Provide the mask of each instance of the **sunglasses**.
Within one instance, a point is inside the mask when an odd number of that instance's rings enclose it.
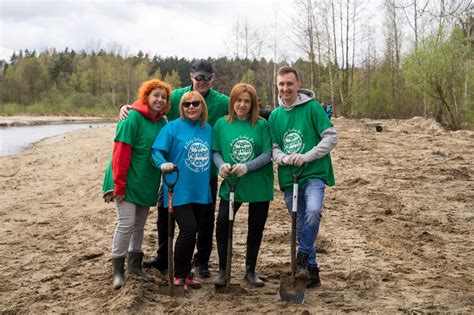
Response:
[[[200,106],[201,102],[202,101],[196,100],[198,101],[193,101],[191,102],[187,101],[183,102],[183,107],[185,108],[189,108],[192,104],[194,108],[196,108]]]
[[[197,75],[199,76],[195,76],[194,79],[199,82],[203,80],[206,81],[206,82],[211,80],[212,76],[211,76]]]

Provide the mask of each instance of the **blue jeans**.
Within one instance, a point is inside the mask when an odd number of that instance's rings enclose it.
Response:
[[[308,180],[302,188],[299,188],[298,195],[296,233],[299,246],[298,252],[309,253],[308,265],[317,265],[315,242],[319,231],[320,223],[323,211],[323,207],[325,186],[325,182],[321,179],[313,178]],[[287,189],[284,194],[284,199],[291,216],[292,202],[292,189]]]

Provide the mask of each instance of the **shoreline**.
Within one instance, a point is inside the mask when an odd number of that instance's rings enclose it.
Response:
[[[89,116],[32,116],[20,115],[18,116],[0,116],[0,127],[28,126],[40,125],[51,124],[58,124],[79,123],[83,123],[116,122],[118,118],[112,118]]]

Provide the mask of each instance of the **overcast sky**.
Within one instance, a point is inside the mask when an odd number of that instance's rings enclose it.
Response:
[[[112,47],[121,47],[123,53],[135,54],[139,49],[152,55],[184,57],[190,59],[198,57],[218,57],[230,54],[224,42],[229,42],[233,26],[237,20],[247,18],[250,25],[272,25],[276,11],[282,23],[291,8],[291,0],[241,0],[237,1],[219,0],[81,0],[0,0],[0,58],[9,61],[12,52],[26,49],[40,51],[50,48],[62,50],[66,47],[76,50],[88,50],[102,48],[108,50]]]

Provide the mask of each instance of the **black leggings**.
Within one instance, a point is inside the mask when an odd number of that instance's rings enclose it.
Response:
[[[174,207],[174,217],[179,227],[179,233],[175,245],[174,261],[175,269],[174,273],[175,277],[184,278],[191,272],[191,262],[194,249],[196,242],[196,237],[200,220],[202,216],[203,211],[208,211],[210,204],[199,204],[193,203]]]
[[[255,268],[256,261],[263,234],[264,229],[268,214],[270,201],[264,201],[262,202],[250,202],[249,205],[248,222],[247,245],[246,265],[249,265]],[[220,199],[219,209],[216,227],[216,240],[219,245],[223,246],[223,250],[227,250],[227,242],[229,230],[229,200]],[[238,202],[235,202],[234,218],[242,203]],[[219,257],[220,265],[222,265],[221,261],[223,257]]]

